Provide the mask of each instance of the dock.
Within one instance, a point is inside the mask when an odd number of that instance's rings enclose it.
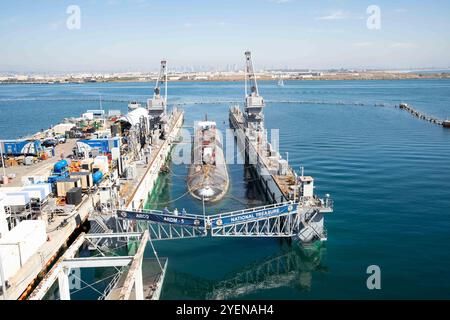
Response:
[[[107,118],[104,110],[92,110],[78,118],[71,119],[71,123],[60,124],[43,132],[31,135],[26,139],[38,141],[54,135],[57,127],[77,127],[76,123],[96,124],[104,130],[92,129],[89,134],[91,140],[83,140],[68,138],[66,143],[59,144],[54,147],[53,157],[45,158],[34,156],[35,162],[28,165],[17,164],[6,168],[6,173],[10,178],[7,185],[0,185],[0,193],[20,191],[24,183],[29,184],[28,177],[46,182],[63,158],[63,165],[82,162],[90,157],[95,158],[94,152],[101,157],[104,151],[108,152],[110,158],[108,168],[99,162],[97,166],[102,173],[102,179],[97,183],[83,190],[79,203],[72,205],[65,204],[66,198],[60,205],[61,195],[51,194],[47,196],[39,211],[32,213],[28,206],[23,209],[25,214],[18,214],[5,205],[5,212],[11,228],[24,219],[42,220],[46,226],[46,241],[32,255],[22,262],[17,272],[6,279],[0,277],[0,299],[14,300],[18,299],[43,298],[50,287],[49,283],[61,276],[61,271],[51,271],[61,265],[61,259],[66,259],[68,253],[78,250],[81,241],[74,240],[83,235],[83,239],[98,238],[102,235],[116,238],[124,232],[114,227],[115,215],[114,208],[121,207],[139,209],[143,208],[156,182],[161,169],[166,163],[184,122],[184,111],[174,108],[170,113],[166,111],[166,98],[159,95],[159,86],[164,82],[158,79],[154,97],[148,101],[148,106],[134,105],[128,114],[117,117]],[[155,260],[144,258],[141,251],[142,264],[139,268],[143,282],[142,291],[137,295],[129,291],[129,270],[122,272],[110,285],[110,291],[102,298],[137,299],[159,299],[168,259]],[[118,138],[100,139],[95,137],[97,132]],[[94,250],[99,243],[113,243],[114,241],[95,240],[92,246]],[[11,157],[11,164],[18,159],[26,157]],[[81,160],[77,159],[79,152],[83,152]],[[131,259],[125,264],[131,268]],[[120,296],[115,297],[114,292],[120,292]],[[59,285],[66,283],[63,278]],[[55,279],[54,273],[60,274]],[[120,144],[120,139],[126,142]],[[54,188],[53,192],[60,192]],[[66,291],[65,298],[69,297]],[[67,176],[74,173],[70,171]]]

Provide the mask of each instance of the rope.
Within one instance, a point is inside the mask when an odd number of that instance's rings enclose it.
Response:
[[[110,278],[113,278],[114,277],[122,271],[120,271],[118,272],[113,274],[97,281],[91,284],[92,286],[104,281]],[[85,286],[85,287],[79,289],[72,292],[71,294],[74,294],[79,292],[87,288],[89,288],[89,286]]]
[[[163,268],[157,253],[150,236],[149,239],[149,241],[151,245],[153,252],[157,260],[160,267],[161,271],[163,271]]]
[[[75,275],[73,275],[74,277],[78,279],[88,287],[86,287],[85,288],[89,287],[90,288],[95,291],[101,295],[103,295],[103,293],[98,290],[94,287],[83,280],[79,277]]]
[[[161,204],[170,204],[176,201],[181,199],[190,193],[189,189],[188,191],[184,193],[184,194],[177,198],[166,202],[159,202],[159,201],[156,203]]]

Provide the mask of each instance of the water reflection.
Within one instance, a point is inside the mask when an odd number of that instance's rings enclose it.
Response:
[[[328,268],[322,264],[322,258],[325,253],[326,248],[322,245],[305,248],[296,244],[290,245],[285,244],[281,248],[279,253],[254,262],[240,269],[234,271],[226,275],[220,281],[206,279],[201,277],[176,271],[171,271],[166,275],[165,288],[162,298],[165,296],[176,297],[186,297],[190,299],[243,299],[252,294],[268,290],[284,287],[291,287],[301,291],[310,291],[312,288],[313,273],[324,273],[328,271]]]

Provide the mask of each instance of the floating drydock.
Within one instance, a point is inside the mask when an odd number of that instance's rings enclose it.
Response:
[[[310,244],[317,240],[324,241],[328,239],[324,224],[324,215],[333,212],[333,200],[327,195],[323,200],[314,194],[314,179],[301,173],[299,176],[268,142],[263,117],[264,100],[259,94],[250,54],[246,52],[246,103],[244,113],[237,107],[232,107],[229,113],[230,123],[235,133],[240,150],[244,154],[246,166],[253,172],[254,180],[259,180],[269,204],[263,206],[228,212],[224,211],[214,214],[207,214],[205,208],[202,214],[193,214],[182,211],[175,210],[171,212],[166,208],[162,210],[134,209],[127,207],[117,208],[117,215],[120,221],[131,226],[144,226],[149,230],[151,240],[167,240],[203,237],[235,237],[252,238],[256,237],[293,239],[305,244]],[[194,145],[194,159],[196,153],[205,160],[205,154],[203,150],[204,132],[208,135],[207,142],[211,141],[210,123],[204,122],[198,129],[194,139],[198,140]],[[196,170],[195,160],[190,172],[192,177],[192,170]],[[211,150],[207,152],[207,160],[212,155]],[[204,165],[205,161],[201,161],[196,165]],[[203,180],[198,178],[201,187]],[[190,190],[194,189],[191,181]]]
[[[222,142],[216,127],[216,123],[211,121],[201,121],[196,124],[195,129],[192,146],[192,156],[187,183],[190,194],[196,199],[211,202],[219,201],[227,192],[229,184],[229,180],[227,168],[222,147]]]
[[[298,232],[299,239],[303,242],[308,242],[318,238],[322,240],[326,239],[323,214],[333,212],[332,199],[321,199],[314,195],[314,179],[309,176],[304,176],[303,169],[300,176],[290,167],[288,161],[282,158],[279,154],[267,140],[267,131],[264,126],[264,119],[263,110],[266,104],[259,92],[250,52],[246,52],[246,77],[245,86],[246,96],[244,113],[238,106],[231,107],[229,111],[230,125],[234,130],[238,145],[245,158],[245,162],[259,181],[268,200],[273,203],[281,203],[289,201],[299,202],[298,210],[304,220],[303,229]],[[312,208],[316,208],[315,214],[308,217],[308,213]]]

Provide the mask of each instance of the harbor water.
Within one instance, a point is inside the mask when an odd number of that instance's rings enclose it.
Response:
[[[443,119],[450,117],[450,80],[399,80],[395,81],[286,81],[284,87],[278,87],[276,81],[259,83],[260,94],[266,99],[265,122],[267,128],[279,129],[280,152],[285,158],[288,151],[290,164],[297,170],[304,165],[306,174],[315,177],[316,194],[332,194],[335,204],[334,213],[326,217],[328,241],[320,247],[306,249],[274,239],[205,238],[155,242],[159,256],[170,258],[162,299],[240,298],[245,299],[351,299],[450,298],[450,130],[417,119],[393,106],[404,102],[425,113]],[[28,135],[57,123],[66,117],[77,116],[89,109],[98,109],[101,94],[103,108],[126,111],[127,103],[111,101],[145,100],[152,94],[151,85],[146,83],[92,83],[55,85],[0,85],[0,139],[10,139]],[[228,128],[228,101],[244,101],[243,82],[169,83],[169,105],[180,104],[185,111],[185,126],[192,126],[194,121],[204,119],[205,113],[223,129]],[[241,163],[228,166],[231,189],[221,202],[205,207],[210,214],[264,204],[257,184]],[[153,194],[151,206],[184,209],[191,213],[202,213],[202,204],[187,195],[186,180],[187,166],[171,164],[169,173],[160,177],[159,192]],[[368,290],[366,269],[371,265],[378,265],[381,270],[381,290]]]

